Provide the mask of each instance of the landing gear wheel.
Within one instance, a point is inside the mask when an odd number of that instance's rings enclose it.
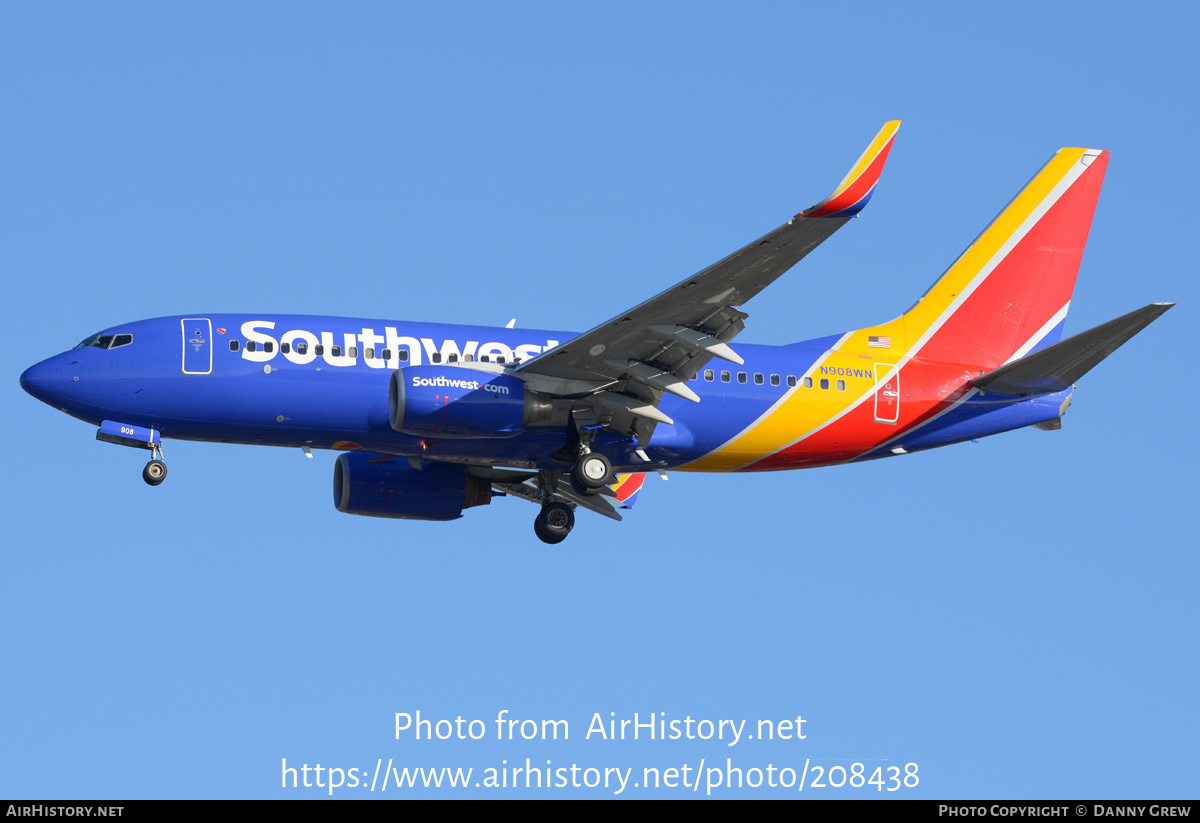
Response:
[[[590,452],[579,457],[571,473],[570,480],[573,488],[581,494],[590,495],[596,494],[609,483],[612,471],[610,461],[600,453]]]
[[[534,528],[535,533],[542,542],[553,545],[561,542],[565,539],[565,535],[561,535],[555,536],[547,533],[541,524],[540,519],[535,519]]]
[[[560,502],[554,502],[544,505],[535,520],[534,530],[539,539],[548,544],[556,544],[562,542],[573,528],[575,519],[573,511],[570,506]]]
[[[142,473],[142,477],[146,483],[152,486],[156,486],[160,484],[164,481],[167,474],[167,468],[164,462],[158,459],[154,459],[147,463]]]

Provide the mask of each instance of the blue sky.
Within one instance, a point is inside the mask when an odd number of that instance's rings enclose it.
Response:
[[[985,5],[610,4],[596,7],[265,4],[192,7],[10,4],[0,9],[4,179],[0,218],[9,467],[2,482],[6,595],[0,605],[0,795],[39,797],[321,797],[325,790],[281,789],[281,765],[494,767],[522,763],[643,769],[732,761],[738,768],[920,765],[915,797],[1196,797],[1199,673],[1193,416],[1195,111],[1194,8],[1185,4]],[[826,195],[885,119],[904,120],[880,187],[866,212],[749,306],[748,342],[786,343],[886,321],[908,306],[1060,145],[1085,145],[1113,152],[1066,328],[1072,334],[1155,300],[1181,303],[1082,381],[1061,432],[1020,431],[957,447],[851,467],[738,477],[678,473],[648,480],[637,507],[620,525],[584,513],[567,543],[547,548],[532,537],[533,506],[507,499],[447,525],[347,517],[330,505],[331,455],[168,441],[169,481],[152,489],[139,478],[144,454],[95,441],[92,429],[33,400],[16,385],[21,370],[106,326],[150,316],[225,311],[355,315],[583,330],[702,268]],[[743,720],[805,718],[805,741],[584,741],[593,714]],[[396,741],[395,712],[437,719],[567,719],[570,741]],[[611,796],[601,788],[531,791],[538,796]],[[801,796],[878,796],[843,787]],[[346,788],[335,797],[399,797]]]

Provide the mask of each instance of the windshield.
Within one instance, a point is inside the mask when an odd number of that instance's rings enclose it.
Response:
[[[91,347],[106,349],[116,348],[132,344],[132,335],[128,334],[118,334],[116,335],[96,335],[86,338],[73,348],[76,349]]]

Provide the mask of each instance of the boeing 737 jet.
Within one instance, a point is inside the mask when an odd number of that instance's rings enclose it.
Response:
[[[1157,302],[1067,339],[1060,338],[1110,154],[1095,149],[1061,148],[911,309],[888,322],[783,346],[734,345],[749,319],[742,307],[859,213],[872,197],[900,122],[887,123],[831,195],[739,251],[584,333],[317,316],[192,314],[115,325],[26,370],[19,380],[25,390],[47,404],[98,427],[97,439],[151,451],[142,476],[153,487],[165,479],[164,438],[340,451],[334,466],[333,498],[341,513],[445,521],[506,495],[536,503],[535,533],[546,543],[559,543],[572,531],[577,507],[617,519],[632,506],[648,471],[744,472],[810,468],[901,455],[1028,426],[1058,430],[1078,379],[1174,304]]]

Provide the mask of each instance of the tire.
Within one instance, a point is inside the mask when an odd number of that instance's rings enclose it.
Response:
[[[167,468],[164,462],[156,459],[146,464],[142,474],[143,479],[148,485],[155,486],[159,485],[164,481],[167,474]]]
[[[544,543],[553,545],[560,543],[565,539],[566,535],[552,535],[547,533],[542,527],[540,519],[535,519],[534,530],[537,537]]]
[[[579,494],[585,496],[590,496],[599,492],[599,489],[590,488],[584,485],[578,473],[573,471],[568,477],[571,487]]]
[[[579,492],[585,494],[595,494],[610,483],[612,472],[611,463],[604,455],[593,452],[581,456],[577,461],[571,473],[572,486]]]
[[[542,507],[535,520],[535,534],[544,542],[552,544],[558,543],[565,539],[573,528],[575,519],[573,510],[567,504],[559,502],[552,502]]]

